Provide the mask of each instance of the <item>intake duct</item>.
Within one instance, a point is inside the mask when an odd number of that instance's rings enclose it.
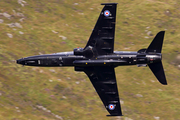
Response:
[[[74,55],[83,55],[84,50],[82,49],[84,48],[75,48],[74,51]]]
[[[96,53],[95,47],[94,49],[92,46],[87,46],[85,49],[81,48],[75,48],[74,51],[74,55],[84,56],[89,59],[90,59],[96,56],[95,52]]]

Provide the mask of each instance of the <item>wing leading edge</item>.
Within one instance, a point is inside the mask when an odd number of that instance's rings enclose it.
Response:
[[[103,66],[99,67],[90,67],[84,68],[84,72],[86,73],[89,78],[95,89],[102,101],[105,107],[110,114],[106,116],[122,116],[122,113],[119,98],[117,85],[116,80],[115,74],[114,67],[110,66],[101,67]]]
[[[96,50],[96,54],[99,55],[103,55],[112,54],[114,50],[114,40],[116,16],[116,11],[117,3],[103,3],[100,5],[105,5],[101,12],[100,13],[99,17],[96,24],[94,28],[87,44],[84,49],[89,48],[87,47],[92,47],[95,52]]]

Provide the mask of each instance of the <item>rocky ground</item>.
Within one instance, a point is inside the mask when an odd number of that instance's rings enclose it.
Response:
[[[155,36],[158,31],[166,30],[163,48],[163,63],[168,82],[168,86],[162,86],[156,79],[148,68],[137,68],[137,66],[116,67],[116,75],[123,113],[124,117],[114,117],[112,118],[104,116],[108,114],[88,78],[84,73],[75,72],[73,68],[55,68],[23,67],[15,63],[15,60],[23,57],[35,55],[67,51],[71,51],[77,47],[84,47],[86,44],[97,19],[102,8],[100,4],[102,1],[98,0],[86,1],[88,0],[53,0],[49,1],[41,0],[1,0],[0,3],[0,119],[5,120],[69,120],[146,120],[178,120],[180,117],[179,113],[180,109],[180,92],[179,88],[180,82],[180,40],[179,42],[180,34],[180,2],[177,0],[129,0],[123,1],[113,0],[115,1],[107,0],[103,2],[118,2],[117,14],[115,46],[115,50],[122,51],[136,51],[142,48],[146,48]]]

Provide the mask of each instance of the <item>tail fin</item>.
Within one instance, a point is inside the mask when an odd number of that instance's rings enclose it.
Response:
[[[155,37],[149,46],[146,51],[146,53],[161,53],[163,42],[165,31],[160,31]],[[161,84],[166,85],[167,85],[167,83],[164,71],[163,66],[161,61],[158,61],[160,62],[152,63],[148,64],[149,67],[156,77]]]
[[[155,37],[149,46],[146,51],[146,53],[153,53],[151,52],[156,53],[161,53],[163,41],[164,37],[165,31],[160,31]]]

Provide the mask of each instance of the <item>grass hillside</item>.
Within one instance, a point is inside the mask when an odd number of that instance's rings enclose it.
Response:
[[[90,120],[176,120],[180,119],[180,67],[180,0],[103,0],[38,0],[0,0],[0,120]],[[102,8],[100,4],[106,2],[118,2],[117,10],[115,42],[115,50],[122,51],[136,51],[142,48],[146,48],[155,36],[158,31],[166,30],[162,54],[163,52],[163,63],[168,83],[166,87],[159,83],[151,72],[148,67],[137,68],[137,66],[121,66],[116,68],[116,75],[123,114],[123,117],[105,117],[108,113],[104,108],[102,103],[86,75],[80,72],[75,72],[73,67],[55,68],[30,67],[18,65],[14,62],[17,59],[28,56],[53,53],[67,51],[71,51],[75,48],[85,46]]]

